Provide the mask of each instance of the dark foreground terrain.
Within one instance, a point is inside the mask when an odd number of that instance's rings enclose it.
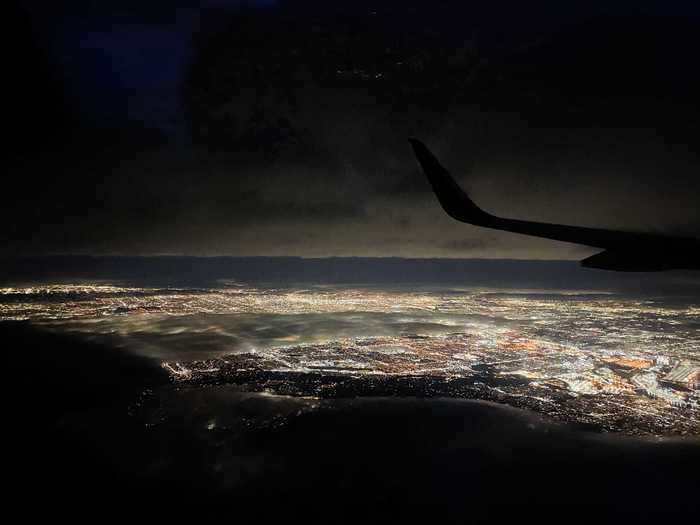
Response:
[[[172,385],[158,364],[119,351],[36,330],[30,323],[0,323],[0,339],[4,346],[6,401],[5,493],[11,509],[28,519],[96,522],[109,518],[187,522],[252,523],[279,521],[310,523],[425,522],[495,522],[535,520],[539,522],[692,522],[700,509],[698,498],[699,439],[628,438],[549,421],[531,413],[491,403],[455,399],[377,398],[320,399],[247,392],[234,385]]]

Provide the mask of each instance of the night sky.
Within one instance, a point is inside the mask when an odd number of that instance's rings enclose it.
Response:
[[[425,141],[488,211],[510,217],[559,223],[700,236],[700,126],[698,54],[700,50],[700,8],[696,2],[637,2],[633,9],[621,1],[353,1],[100,1],[39,2],[26,0],[6,9],[9,32],[5,108],[8,156],[0,221],[4,229],[2,254],[132,254],[471,257],[579,259],[591,252],[584,248],[471,227],[451,220],[439,207],[417,165],[406,139],[412,135]]]

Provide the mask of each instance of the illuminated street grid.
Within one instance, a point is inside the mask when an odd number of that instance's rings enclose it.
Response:
[[[480,290],[340,288],[336,287],[260,288],[231,285],[211,290],[124,288],[110,285],[58,285],[40,288],[0,288],[0,319],[28,319],[48,327],[92,336],[99,334],[119,335],[125,347],[135,346],[145,331],[153,338],[184,334],[186,344],[195,345],[204,332],[217,334],[210,351],[191,361],[172,360],[165,351],[161,360],[175,381],[190,384],[241,382],[253,389],[323,397],[346,395],[443,395],[494,400],[543,412],[557,418],[589,424],[597,428],[635,433],[700,435],[700,308],[697,303],[593,293],[496,292]],[[256,340],[256,344],[231,353],[226,338],[235,336],[237,323],[241,316],[265,319],[265,323],[301,323],[302,333],[278,330],[274,338]],[[319,319],[346,326],[339,336],[331,329],[310,337],[304,332],[317,330]]]

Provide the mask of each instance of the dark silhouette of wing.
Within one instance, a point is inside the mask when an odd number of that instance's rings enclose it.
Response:
[[[423,143],[415,139],[409,139],[416,156],[426,175],[440,203],[448,215],[459,221],[479,226],[544,238],[602,248],[607,250],[582,261],[583,266],[629,271],[649,271],[676,268],[697,268],[700,249],[700,240],[644,233],[629,232],[509,219],[495,216],[479,208],[456,182]]]

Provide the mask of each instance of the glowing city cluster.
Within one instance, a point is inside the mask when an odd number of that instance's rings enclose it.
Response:
[[[489,399],[544,412],[558,418],[590,424],[602,429],[661,434],[700,434],[700,309],[692,301],[675,298],[644,298],[589,292],[504,291],[438,288],[256,287],[225,283],[215,288],[189,289],[134,288],[109,285],[79,285],[0,289],[0,317],[4,319],[27,319],[50,329],[68,331],[93,339],[105,336],[132,351],[158,357],[175,381],[198,384],[221,383],[245,383],[251,389],[276,391],[306,396],[371,395],[390,393],[401,395],[440,395]],[[192,353],[176,353],[176,347]]]

